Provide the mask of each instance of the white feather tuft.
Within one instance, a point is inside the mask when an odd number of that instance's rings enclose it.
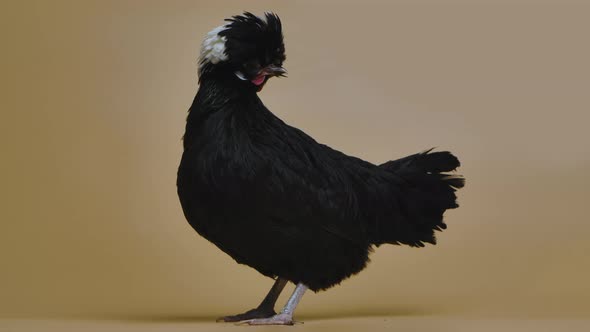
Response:
[[[228,29],[228,25],[224,25],[215,28],[208,33],[203,42],[201,48],[199,64],[199,73],[201,73],[203,66],[207,63],[216,64],[222,61],[226,61],[228,57],[225,51],[225,43],[227,40],[225,37],[219,36],[219,32]]]

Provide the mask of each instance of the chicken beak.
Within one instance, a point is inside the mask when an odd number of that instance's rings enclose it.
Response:
[[[280,66],[273,65],[269,65],[264,68],[260,71],[259,75],[272,76],[285,77],[287,73],[286,69]]]

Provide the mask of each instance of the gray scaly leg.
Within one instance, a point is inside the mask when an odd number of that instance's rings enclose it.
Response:
[[[275,315],[271,317],[258,319],[252,319],[241,322],[238,324],[259,325],[294,325],[293,314],[295,309],[308,287],[301,283],[299,283],[296,287],[292,295],[289,299],[287,303],[280,313]]]
[[[241,321],[254,319],[259,318],[267,318],[276,315],[274,308],[276,302],[283,289],[287,283],[287,280],[281,278],[277,278],[271,289],[263,300],[257,308],[249,310],[247,312],[235,315],[222,317],[216,320],[219,322],[237,322]]]

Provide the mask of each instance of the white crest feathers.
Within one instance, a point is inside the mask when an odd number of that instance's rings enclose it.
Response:
[[[219,32],[228,29],[228,25],[224,25],[215,28],[208,33],[203,42],[201,48],[199,63],[199,73],[201,73],[203,66],[207,63],[216,64],[222,61],[226,61],[228,57],[225,51],[225,42],[227,41],[226,37],[219,36]]]

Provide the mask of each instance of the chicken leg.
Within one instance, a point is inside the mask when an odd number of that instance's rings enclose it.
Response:
[[[275,282],[270,290],[266,296],[257,308],[248,311],[244,313],[239,314],[230,316],[225,316],[218,319],[217,318],[217,322],[236,322],[255,319],[260,318],[267,318],[276,315],[274,308],[276,302],[279,296],[287,283],[287,279],[277,278]]]
[[[301,283],[299,283],[296,287],[292,295],[289,299],[287,303],[280,313],[270,317],[266,318],[252,319],[241,322],[238,324],[259,325],[294,325],[293,314],[295,309],[308,287]]]

